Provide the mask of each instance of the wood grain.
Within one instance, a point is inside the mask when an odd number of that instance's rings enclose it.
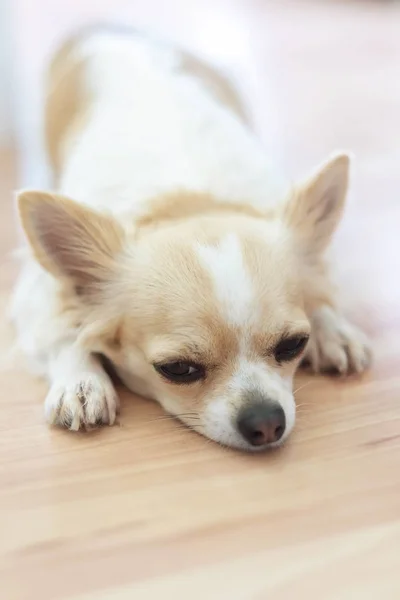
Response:
[[[161,0],[142,3],[70,1],[51,19],[49,1],[16,0],[16,41],[20,91],[27,94],[42,66],[50,41],[72,24],[117,11],[132,23],[162,25],[172,35],[222,62],[236,74],[251,100],[256,124],[266,143],[276,147],[295,176],[338,147],[350,148],[356,155],[352,191],[346,218],[335,246],[334,258],[347,312],[371,335],[376,355],[372,371],[361,380],[344,381],[298,376],[298,425],[288,445],[278,452],[252,456],[218,447],[165,417],[159,407],[123,392],[120,425],[85,435],[47,429],[41,412],[46,385],[24,372],[20,357],[0,373],[1,396],[0,429],[0,587],[3,600],[60,600],[187,598],[195,599],[354,600],[396,599],[400,597],[400,236],[400,109],[400,9],[395,3],[262,1],[185,3],[171,0],[168,12]],[[16,268],[6,255],[15,243],[11,190],[16,184],[12,151],[0,154],[0,250],[2,254],[0,289],[3,315]],[[0,333],[0,350],[4,358],[12,347],[12,333],[4,318]]]

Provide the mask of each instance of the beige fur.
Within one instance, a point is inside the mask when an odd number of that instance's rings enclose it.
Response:
[[[193,429],[224,444],[253,450],[235,429],[235,420],[251,394],[270,399],[282,406],[286,416],[286,431],[279,444],[289,435],[294,423],[294,406],[291,388],[293,375],[302,355],[279,366],[274,357],[276,345],[284,336],[312,335],[305,356],[315,371],[335,369],[342,373],[363,371],[369,363],[369,351],[362,335],[345,321],[335,308],[332,287],[323,255],[342,214],[348,184],[349,158],[343,154],[335,156],[273,207],[257,207],[250,201],[218,197],[214,192],[185,189],[168,190],[131,211],[99,210],[56,193],[28,191],[19,195],[20,216],[34,256],[24,271],[14,305],[21,343],[34,359],[42,357],[41,370],[49,377],[52,387],[45,404],[49,422],[76,428],[114,421],[118,397],[97,356],[101,354],[111,360],[123,381],[134,390],[155,399]],[[65,47],[53,63],[47,109],[47,133],[49,152],[57,177],[62,179],[65,160],[74,159],[76,141],[87,135],[85,122],[91,118],[93,98],[84,86],[86,57],[76,53],[76,40]],[[170,383],[158,374],[153,365],[177,360],[203,365],[208,376],[188,385]],[[182,65],[196,67],[196,77],[206,75],[205,87],[210,88],[210,75],[218,89],[217,100],[230,105],[242,118],[243,112],[235,94],[212,70],[184,57]],[[52,301],[46,315],[34,316],[38,323],[27,336],[24,318],[27,304],[23,297],[35,286],[44,292],[39,303]],[[45,321],[51,332],[44,334],[39,325]]]
[[[74,129],[79,130],[79,124],[83,121],[88,100],[87,95],[83,92],[82,80],[84,76],[85,59],[72,56],[78,39],[74,38],[66,42],[54,57],[49,67],[45,99],[45,137],[49,159],[55,176],[58,177],[62,167],[63,153],[67,150],[66,145]]]

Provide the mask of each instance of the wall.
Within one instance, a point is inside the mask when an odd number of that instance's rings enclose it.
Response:
[[[10,28],[9,0],[0,0],[0,145],[6,145],[11,139],[13,131],[13,123],[11,105],[12,107],[12,100],[11,85],[12,81],[11,72],[11,62],[10,43],[11,39]]]

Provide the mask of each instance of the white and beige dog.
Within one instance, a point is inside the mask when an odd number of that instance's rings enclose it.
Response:
[[[283,443],[295,424],[295,403],[292,389],[293,375],[302,358],[307,360],[315,371],[363,372],[371,358],[363,335],[338,313],[323,256],[342,213],[348,184],[349,158],[342,153],[333,157],[292,190],[274,175],[265,152],[247,124],[245,114],[236,93],[223,77],[196,59],[172,47],[137,34],[100,30],[78,36],[66,44],[54,59],[50,71],[46,113],[47,143],[58,192],[24,191],[19,196],[19,211],[31,251],[26,261],[14,295],[12,310],[20,345],[36,368],[51,382],[44,409],[49,422],[75,429],[103,423],[114,424],[119,400],[103,362],[105,356],[126,385],[135,392],[156,400],[169,412],[200,433],[223,444],[247,450],[261,449]]]

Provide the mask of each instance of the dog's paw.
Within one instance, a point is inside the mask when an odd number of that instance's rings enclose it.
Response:
[[[108,376],[104,373],[88,372],[80,374],[67,382],[54,382],[45,400],[45,412],[47,420],[50,424],[63,426],[73,430],[84,428],[90,429],[97,425],[104,424],[112,425],[115,421],[119,402],[117,394]]]
[[[303,361],[304,366],[309,366],[315,372],[325,372],[346,375],[353,373],[361,373],[369,367],[371,360],[371,350],[365,335],[341,316],[329,307],[325,306],[314,313],[311,322],[311,337]]]

